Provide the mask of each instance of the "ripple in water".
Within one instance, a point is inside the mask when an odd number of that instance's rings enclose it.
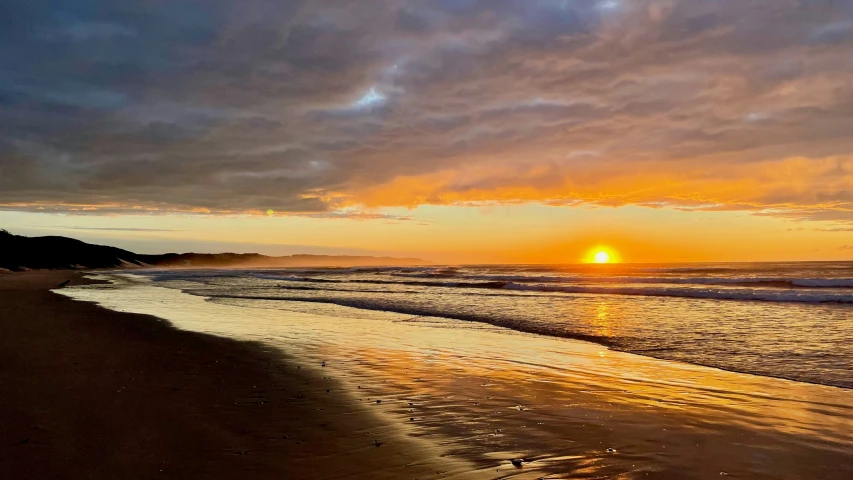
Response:
[[[147,272],[156,282],[221,302],[317,313],[333,312],[342,307],[371,311],[389,311],[420,317],[441,317],[485,323],[531,333],[588,340],[633,353],[741,372],[851,388],[853,384],[853,263],[797,263],[567,266],[502,266],[390,268],[159,271]]]

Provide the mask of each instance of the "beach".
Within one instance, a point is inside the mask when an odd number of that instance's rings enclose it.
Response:
[[[280,302],[233,306],[157,284],[144,275],[104,274],[91,276],[111,283],[62,289],[60,294],[101,305],[113,311],[156,316],[185,331],[165,329],[175,335],[222,346],[208,357],[182,354],[183,363],[162,365],[162,369],[193,369],[192,382],[209,386],[223,406],[200,421],[201,425],[226,423],[235,429],[227,450],[239,455],[209,456],[238,470],[252,462],[256,477],[293,468],[288,478],[546,478],[849,478],[853,473],[853,397],[848,389],[733,372],[619,352],[592,343],[525,333],[481,323],[343,308],[321,314],[282,309]],[[173,403],[172,382],[157,393],[147,386],[151,404]],[[205,369],[229,366],[238,380],[221,382],[229,374]],[[224,364],[235,348],[261,356],[241,357]],[[278,370],[258,359],[279,357]],[[186,429],[175,437],[197,439],[197,433]],[[72,308],[96,308],[68,300]],[[228,478],[219,468],[213,478]],[[366,423],[353,427],[351,419]],[[294,445],[296,438],[311,440]]]
[[[604,480],[853,480],[853,0],[346,0],[3,0],[0,36],[0,453],[0,480],[204,480]]]
[[[0,479],[50,478],[136,479],[161,478],[477,478],[469,464],[441,456],[406,436],[403,429],[327,390],[341,391],[333,380],[324,379],[319,370],[298,366],[280,352],[261,345],[175,329],[162,320],[150,316],[119,313],[58,295],[48,290],[69,279],[72,285],[91,283],[76,272],[32,272],[0,276]]]

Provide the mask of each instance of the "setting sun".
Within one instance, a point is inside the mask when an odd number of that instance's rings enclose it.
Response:
[[[507,478],[632,478],[853,480],[853,0],[211,0],[1,0],[0,64],[0,445],[0,478],[233,478],[250,464],[254,477],[382,479],[444,476],[449,480]]]
[[[598,245],[588,250],[581,261],[584,263],[604,264],[621,263],[621,256],[613,249],[608,246]]]

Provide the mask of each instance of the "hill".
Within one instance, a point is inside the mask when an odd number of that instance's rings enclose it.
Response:
[[[230,253],[208,254],[194,253],[151,255],[138,254],[115,247],[91,244],[76,239],[58,236],[29,237],[12,234],[0,229],[0,269],[19,271],[31,269],[97,269],[158,267],[181,268],[262,268],[318,266],[337,266],[342,267],[367,266],[428,265],[427,261],[415,258],[356,256],[299,255],[273,257],[255,253],[245,254]]]

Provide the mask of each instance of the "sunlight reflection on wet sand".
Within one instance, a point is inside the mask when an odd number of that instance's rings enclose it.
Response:
[[[853,391],[729,372],[612,351],[595,344],[527,334],[476,323],[375,312],[368,319],[325,316],[215,303],[171,289],[156,287],[140,277],[120,275],[117,286],[91,286],[68,289],[60,293],[122,311],[151,314],[168,320],[180,328],[268,343],[312,365],[327,364],[322,373],[340,381],[352,394],[352,401],[387,413],[417,436],[438,442],[451,454],[497,470],[494,476],[520,478],[576,478],[609,476],[669,478],[704,478],[728,475],[743,478],[853,478]],[[604,336],[612,328],[610,311],[618,306],[600,303],[591,322]],[[526,459],[520,468],[508,463],[509,458]]]

